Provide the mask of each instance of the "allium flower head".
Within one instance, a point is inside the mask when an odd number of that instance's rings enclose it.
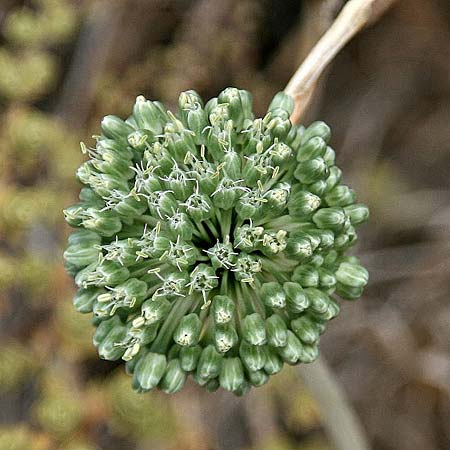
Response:
[[[198,384],[212,390],[222,387],[239,395],[267,382],[269,377],[282,369],[283,364],[311,363],[317,356],[319,340],[328,322],[339,313],[337,295],[351,300],[360,297],[369,275],[355,257],[345,256],[345,251],[357,241],[355,228],[368,218],[368,207],[355,203],[355,192],[341,182],[341,171],[335,164],[335,153],[329,145],[330,129],[324,122],[315,122],[307,128],[292,125],[289,119],[294,101],[283,92],[276,95],[263,118],[253,118],[251,95],[246,91],[228,87],[205,105],[195,91],[181,93],[177,115],[169,111],[160,103],[138,96],[131,116],[124,121],[114,116],[105,116],[94,148],[81,147],[91,157],[78,168],[77,177],[85,185],[80,194],[80,202],[65,209],[66,221],[77,230],[70,236],[65,254],[66,264],[79,289],[73,303],[81,313],[92,313],[96,329],[94,340],[101,358],[111,360],[124,359],[127,372],[133,375],[132,386],[140,392],[158,387],[169,393],[181,390],[189,373]]]

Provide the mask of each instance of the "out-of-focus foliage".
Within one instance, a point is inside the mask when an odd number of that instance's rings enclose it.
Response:
[[[195,89],[208,99],[230,84],[253,91],[257,115],[263,112],[274,93],[281,90],[308,48],[321,36],[340,1],[202,0],[126,0],[115,2],[64,0],[4,0],[0,4],[0,450],[73,450],[174,449],[331,450],[321,429],[319,409],[292,371],[284,372],[245,400],[200,392],[191,385],[173,397],[133,394],[126,375],[112,363],[98,361],[92,350],[90,324],[72,308],[73,285],[62,269],[62,250],[67,233],[61,210],[77,198],[73,174],[83,158],[77,143],[93,134],[101,117],[112,112],[124,117],[139,93],[174,107],[180,90]],[[442,450],[450,448],[450,379],[449,232],[450,52],[448,1],[403,0],[383,19],[349,45],[331,67],[305,122],[320,118],[330,123],[334,132],[333,143],[348,179],[370,206],[373,219],[361,237],[363,261],[373,276],[367,293],[359,303],[345,309],[322,342],[323,352],[344,384],[377,450]],[[41,70],[29,69],[30,61]]]

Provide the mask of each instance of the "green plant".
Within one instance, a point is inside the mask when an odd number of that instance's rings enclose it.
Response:
[[[355,192],[341,183],[342,172],[335,164],[335,151],[328,145],[331,136],[329,127],[323,122],[315,122],[307,128],[291,124],[294,102],[286,93],[279,93],[273,99],[264,118],[254,119],[250,92],[229,87],[205,104],[195,91],[180,94],[178,115],[168,111],[163,105],[138,96],[131,115],[126,121],[107,115],[102,122],[102,135],[96,137],[95,148],[81,147],[91,158],[80,166],[76,175],[85,186],[80,192],[80,202],[64,210],[67,222],[77,229],[70,237],[65,256],[67,270],[72,274],[79,289],[73,303],[81,313],[93,313],[96,330],[94,341],[101,358],[112,360],[123,359],[136,391],[146,391],[158,387],[167,392],[176,392],[182,388],[189,373],[196,382],[211,391],[221,387],[239,395],[267,382],[268,378],[281,370],[283,364],[311,363],[317,358],[319,339],[328,322],[338,314],[339,306],[333,294],[349,299],[360,297],[369,275],[355,257],[344,255],[357,239],[355,228],[368,218],[368,207],[355,203]]]

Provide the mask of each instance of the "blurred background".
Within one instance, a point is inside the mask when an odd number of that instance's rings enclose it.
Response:
[[[292,368],[286,368],[267,385],[241,399],[224,392],[210,394],[191,384],[177,395],[134,394],[120,364],[99,360],[91,343],[92,333],[89,317],[76,313],[72,306],[73,284],[62,268],[62,252],[69,230],[63,220],[62,209],[76,200],[80,188],[73,173],[83,159],[78,144],[98,132],[100,118],[107,114],[128,115],[137,94],[175,106],[180,90],[194,89],[207,99],[229,85],[253,91],[256,114],[263,114],[273,94],[282,89],[307,52],[328,27],[344,1],[330,0],[1,0],[0,11],[0,450],[173,450],[332,450],[321,425],[321,411]],[[322,353],[332,367],[360,417],[375,450],[450,450],[450,5],[448,0],[399,0],[383,18],[352,41],[328,69],[303,122],[321,118],[332,125],[332,143],[347,181],[371,209],[372,221],[362,229],[358,251],[371,273],[371,283],[361,301],[347,304],[322,339]]]

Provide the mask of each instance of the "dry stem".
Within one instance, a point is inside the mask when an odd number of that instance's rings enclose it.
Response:
[[[285,92],[294,97],[296,103],[296,107],[291,119],[294,123],[298,121],[308,105],[310,101],[319,77],[327,66],[341,49],[363,28],[372,21],[380,16],[395,0],[350,0],[342,9],[340,13],[332,25],[317,43],[295,73],[285,88]]]

